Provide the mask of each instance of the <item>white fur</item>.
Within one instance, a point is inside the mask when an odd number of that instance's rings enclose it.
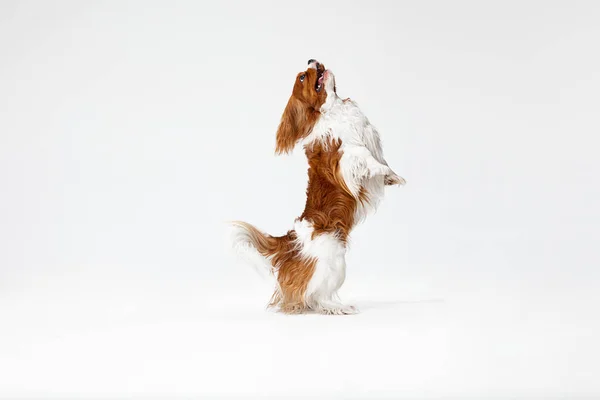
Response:
[[[308,306],[318,312],[326,314],[353,314],[357,312],[356,307],[344,305],[338,299],[337,292],[345,280],[346,267],[345,258],[346,248],[344,243],[333,234],[321,234],[312,239],[313,228],[311,223],[306,220],[297,221],[294,226],[301,254],[307,259],[312,259],[316,260],[314,273],[309,282],[305,294],[305,301]]]
[[[234,223],[230,226],[229,233],[230,238],[229,242],[238,258],[253,266],[258,273],[263,277],[273,277],[273,268],[270,259],[262,255],[254,246],[250,238],[249,232],[243,227]]]

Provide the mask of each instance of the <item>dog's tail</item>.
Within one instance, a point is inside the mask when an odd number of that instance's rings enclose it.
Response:
[[[270,274],[274,272],[276,267],[274,264],[273,256],[282,251],[286,243],[289,243],[289,234],[281,237],[274,237],[265,233],[248,223],[240,221],[233,221],[231,224],[231,244],[235,253],[241,258],[255,267],[261,275]]]

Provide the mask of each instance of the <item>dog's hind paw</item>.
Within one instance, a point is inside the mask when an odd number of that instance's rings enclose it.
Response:
[[[354,306],[350,305],[337,304],[335,305],[331,305],[323,306],[318,309],[318,312],[325,315],[351,315],[358,314],[359,312],[358,308]]]

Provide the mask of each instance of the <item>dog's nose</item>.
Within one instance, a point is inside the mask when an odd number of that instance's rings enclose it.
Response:
[[[320,68],[320,64],[317,60],[313,59],[310,59],[308,62],[308,66],[309,68],[313,68],[318,70]]]

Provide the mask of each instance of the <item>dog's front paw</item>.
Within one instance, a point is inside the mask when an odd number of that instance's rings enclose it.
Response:
[[[393,171],[388,166],[382,165],[376,165],[378,166],[370,167],[368,171],[367,178],[373,178],[378,176],[382,176],[395,175]]]
[[[406,183],[405,179],[401,177],[394,173],[388,175],[385,175],[384,181],[384,184],[387,186],[396,185],[401,186],[406,184]]]

